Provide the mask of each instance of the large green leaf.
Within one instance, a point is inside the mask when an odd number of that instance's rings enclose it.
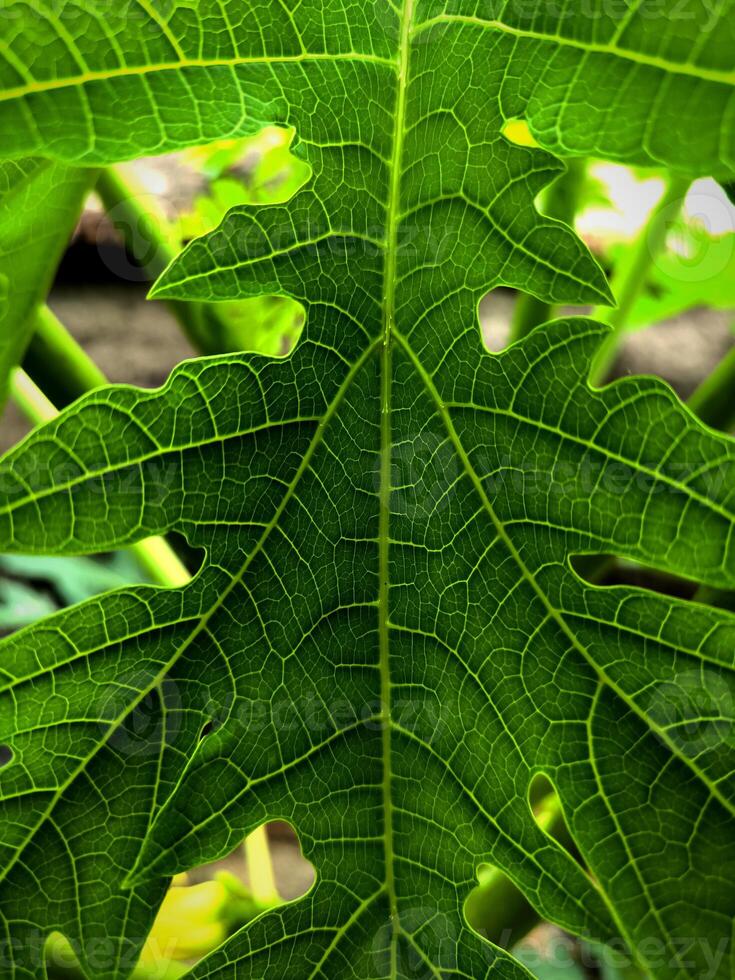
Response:
[[[9,373],[22,357],[33,331],[33,311],[36,304],[44,300],[61,254],[74,227],[85,195],[94,177],[94,171],[72,168],[40,159],[0,164],[0,412],[4,400]]]
[[[584,377],[604,328],[585,320],[558,321],[500,356],[483,351],[476,304],[496,284],[516,285],[552,302],[586,302],[606,294],[601,272],[567,227],[537,216],[532,200],[560,167],[544,150],[512,145],[500,133],[507,116],[527,112],[538,135],[623,156],[685,160],[688,108],[678,108],[678,126],[642,147],[642,115],[666,121],[669,92],[716,105],[727,89],[720,32],[694,34],[690,23],[641,33],[635,7],[619,31],[627,56],[615,53],[609,20],[579,16],[523,27],[478,20],[474,5],[359,4],[324,3],[175,7],[159,34],[148,31],[150,3],[120,23],[104,59],[100,36],[118,22],[84,13],[62,44],[41,44],[51,22],[34,21],[14,57],[31,64],[30,37],[46,52],[22,101],[7,100],[10,146],[27,145],[22,113],[32,106],[48,152],[66,154],[111,154],[172,145],[270,120],[295,126],[314,177],[287,205],[237,209],[207,238],[192,244],[157,286],[159,295],[224,300],[265,293],[285,293],[303,302],[309,320],[291,357],[230,356],[185,363],[159,393],[112,387],[86,397],[4,459],[0,472],[0,546],[7,550],[72,554],[107,549],[174,528],[207,554],[201,574],[183,591],[134,588],[78,607],[4,641],[0,735],[15,753],[0,773],[3,883],[0,905],[16,978],[38,975],[39,936],[63,930],[92,978],[122,977],[143,940],[169,873],[223,854],[265,818],[291,820],[319,877],[308,898],[257,920],[192,972],[194,977],[522,977],[523,968],[469,930],[461,911],[482,862],[500,866],[544,916],[593,941],[628,941],[656,977],[729,976],[735,809],[732,664],[735,621],[729,614],[628,588],[598,589],[580,579],[569,564],[575,553],[614,553],[721,588],[735,587],[732,441],[703,429],[663,384],[638,378],[593,392]],[[553,781],[590,876],[536,824],[528,803],[529,784],[542,771]],[[700,113],[702,168],[727,159],[728,139]],[[83,61],[83,86],[64,76],[72,36]],[[602,102],[630,90],[629,127]],[[172,48],[186,44],[190,68],[166,69]],[[52,64],[54,84],[36,80]],[[128,131],[118,113],[138,118]]]
[[[161,394],[114,389],[88,397],[6,459],[2,541],[6,548],[84,551],[175,526],[209,554],[204,573],[182,594],[140,589],[80,607],[2,644],[7,683],[2,733],[16,753],[2,774],[5,884],[2,905],[11,936],[57,925],[85,950],[117,929],[124,892],[120,885],[146,837],[140,875],[167,874],[224,853],[267,816],[292,820],[320,877],[309,899],[255,922],[195,976],[230,976],[234,958],[243,977],[306,977],[323,957],[325,976],[390,977],[393,954],[409,976],[413,956],[425,957],[441,971],[477,978],[500,966],[463,923],[460,910],[479,862],[499,864],[547,917],[594,939],[622,936],[643,947],[655,976],[689,976],[678,963],[724,953],[732,906],[732,656],[735,621],[726,614],[626,588],[597,589],[580,582],[567,563],[569,553],[610,550],[717,585],[735,584],[729,540],[735,456],[731,442],[702,430],[661,383],[633,380],[594,394],[578,376],[601,332],[587,321],[558,322],[500,357],[482,353],[474,326],[451,357],[419,328],[385,346],[342,315],[323,323],[313,308],[307,337],[289,360],[227,357],[186,364]],[[540,770],[554,781],[596,885],[535,825],[526,798],[532,775]],[[209,720],[217,727],[198,745],[179,787],[150,830],[147,817],[173,788],[174,775]],[[129,937],[143,929],[152,892],[137,891]],[[164,693],[143,701],[165,675]]]
[[[595,154],[638,163],[664,162],[691,173],[728,174],[735,170],[735,127],[732,116],[734,24],[733,1],[679,0],[671,10],[657,0],[566,0],[560,3],[496,0],[376,0],[351,5],[340,0],[278,1],[204,0],[183,3],[91,0],[58,4],[50,0],[6,0],[4,40],[0,43],[0,142],[5,156],[40,154],[98,163],[252,132],[264,123],[283,120],[296,87],[307,101],[333,79],[331,115],[336,136],[343,111],[363,110],[372,128],[379,120],[387,74],[395,70],[399,8],[412,4],[412,44],[433,46],[436,40],[472,59],[492,92],[493,107],[510,116],[526,116],[538,141],[563,154]],[[356,85],[365,98],[352,100]]]

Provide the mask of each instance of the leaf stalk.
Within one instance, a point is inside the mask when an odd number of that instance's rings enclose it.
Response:
[[[156,280],[181,251],[183,244],[176,235],[166,215],[152,194],[139,186],[131,176],[122,174],[119,168],[110,167],[101,171],[95,189],[112,223],[121,236],[128,251],[152,281]],[[189,341],[201,354],[215,354],[231,349],[226,340],[230,327],[220,318],[213,304],[165,300],[167,306],[175,317]]]
[[[697,388],[688,401],[689,408],[708,426],[730,432],[735,426],[735,346],[725,356],[714,370]]]
[[[671,225],[682,209],[691,180],[672,175],[661,198],[651,213],[645,227],[619,264],[612,279],[612,291],[617,300],[617,306],[613,308],[599,307],[593,312],[593,317],[610,326],[612,330],[601,346],[593,364],[590,377],[593,384],[598,385],[605,382],[616,359],[622,341],[624,337],[629,316],[634,305],[647,283],[650,270],[665,247]]]

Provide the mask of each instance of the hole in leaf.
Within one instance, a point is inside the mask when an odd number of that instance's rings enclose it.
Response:
[[[8,765],[13,757],[13,752],[10,746],[2,744],[4,745],[0,745],[0,769]]]
[[[276,357],[288,355],[299,339],[305,322],[305,314],[303,305],[290,297],[277,295],[264,295],[230,301],[218,302],[216,308],[221,339],[220,346],[224,352],[250,351]]]
[[[15,555],[0,556],[0,586],[5,585],[5,589],[0,589],[0,614],[8,583],[17,583],[27,589],[27,599],[36,601],[28,607],[19,605],[17,592],[12,593],[13,604],[0,619],[0,629],[14,629],[64,608],[86,600],[106,591],[154,583],[151,566],[147,567],[128,549],[86,557]],[[204,563],[205,553],[203,549],[190,547],[181,535],[170,534],[167,539],[174,542],[177,555],[189,574],[194,577]],[[152,563],[157,556],[149,554],[146,559]]]
[[[200,732],[199,739],[200,742],[207,738],[211,734],[215,731],[216,727],[214,721],[209,721],[205,723]]]
[[[642,564],[627,558],[601,554],[593,555],[572,556],[571,561],[572,567],[579,577],[592,585],[609,587],[624,585],[640,588],[676,598],[692,599],[699,586],[698,583]]]
[[[530,806],[534,811],[549,795],[554,793],[553,785],[546,775],[542,773],[536,773],[533,777],[529,785],[528,796]]]
[[[464,912],[469,925],[482,937],[495,944],[507,949],[515,945],[538,921],[538,915],[520,890],[500,868],[490,864],[482,864],[478,869],[478,884],[470,893],[465,903]]]
[[[274,821],[263,826],[263,831],[268,843],[277,891],[282,901],[290,901],[305,895],[313,885],[316,877],[314,866],[304,857],[299,837],[291,824],[284,821]],[[244,854],[245,874],[247,881],[252,882],[251,870],[248,863],[253,864],[257,857],[250,851],[246,840],[244,848],[239,851]]]
[[[259,828],[227,857],[180,874],[174,878],[159,910],[141,956],[141,963],[154,966],[166,961],[196,961],[209,953],[259,913],[305,895],[315,880],[315,869],[303,856],[299,840],[290,823],[274,821]]]
[[[46,975],[51,980],[74,980],[82,975],[79,960],[74,949],[68,939],[61,932],[54,931],[48,935],[45,942],[43,952],[46,965]]]
[[[210,217],[218,210],[223,213],[238,204],[269,204],[284,203],[291,199],[310,179],[312,171],[308,163],[293,152],[296,134],[293,128],[266,126],[253,135],[239,139],[221,141],[185,150],[181,155],[182,160],[210,181],[208,197],[197,201],[203,217]],[[209,207],[202,208],[209,202]]]
[[[206,561],[207,553],[204,547],[192,544],[187,539],[182,533],[175,531],[167,531],[165,539],[172,549],[192,579],[199,573]]]
[[[531,147],[538,147],[539,145],[532,133],[525,119],[519,118],[513,118],[505,121],[501,131],[502,135],[510,142],[518,146]]]
[[[483,864],[478,869],[478,884],[466,899],[464,911],[468,922],[481,936],[504,948],[511,948],[523,938],[539,921],[539,917],[522,892],[504,871],[495,865]],[[550,836],[577,862],[581,860],[564,821],[559,799],[551,781],[542,773],[537,773],[530,781],[528,791],[528,802],[534,819],[541,829]]]
[[[515,294],[511,289],[497,288],[488,293],[481,302],[479,308],[479,316],[484,343],[487,349],[495,353],[501,352],[508,344],[510,333],[510,327],[513,311]]]
[[[182,241],[188,241],[214,231],[233,207],[283,204],[292,199],[311,178],[312,170],[308,163],[293,151],[296,134],[292,128],[269,126],[246,138],[223,141],[183,151],[181,158],[203,182],[205,192],[196,197],[190,210],[179,216],[178,227]],[[264,295],[217,303],[214,317],[206,326],[215,338],[218,352],[253,351],[273,356],[286,356],[297,342],[305,321],[304,307],[288,296]]]

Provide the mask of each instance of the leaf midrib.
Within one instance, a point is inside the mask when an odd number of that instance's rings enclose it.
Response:
[[[386,211],[384,274],[382,311],[383,321],[381,360],[381,427],[378,549],[379,553],[379,587],[378,620],[380,691],[382,719],[383,808],[385,883],[391,919],[390,964],[390,977],[397,977],[397,950],[399,930],[399,920],[394,868],[392,777],[392,725],[390,651],[390,579],[389,575],[392,449],[392,358],[393,332],[395,327],[399,229],[401,222],[401,189],[411,46],[411,32],[414,0],[402,0],[396,86],[396,103],[390,165],[390,185]]]

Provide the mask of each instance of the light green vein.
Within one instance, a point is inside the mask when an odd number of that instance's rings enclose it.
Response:
[[[394,854],[392,800],[391,686],[389,621],[390,613],[390,592],[389,569],[392,450],[392,348],[396,309],[396,289],[401,200],[401,188],[411,45],[410,36],[414,0],[405,0],[401,18],[401,29],[397,76],[397,90],[390,173],[390,185],[386,216],[386,248],[383,305],[383,326],[381,368],[381,440],[379,514],[379,600],[378,615],[381,694],[382,711],[383,797],[385,840],[384,844],[386,885],[392,926],[390,951],[391,977],[397,977],[398,907],[394,875]]]
[[[727,85],[735,85],[735,71],[723,71],[645,54],[611,44],[605,44],[578,40],[557,35],[513,27],[501,21],[470,16],[445,14],[437,16],[417,26],[413,33],[417,36],[440,24],[463,24],[483,29],[492,30],[518,38],[533,40],[575,49],[587,54],[598,54],[612,56],[646,67],[654,68],[670,73],[692,76],[699,80],[718,82]]]
[[[357,52],[333,54],[319,53],[284,56],[239,57],[223,58],[188,58],[160,64],[145,64],[133,66],[122,66],[112,69],[86,71],[72,76],[41,80],[37,79],[22,85],[0,90],[0,102],[13,100],[31,95],[60,89],[80,87],[90,83],[110,81],[119,78],[143,77],[157,73],[195,68],[207,69],[228,67],[233,68],[255,65],[273,66],[314,62],[362,62],[395,69],[395,63],[389,59]],[[9,55],[3,44],[0,49],[9,60]]]

